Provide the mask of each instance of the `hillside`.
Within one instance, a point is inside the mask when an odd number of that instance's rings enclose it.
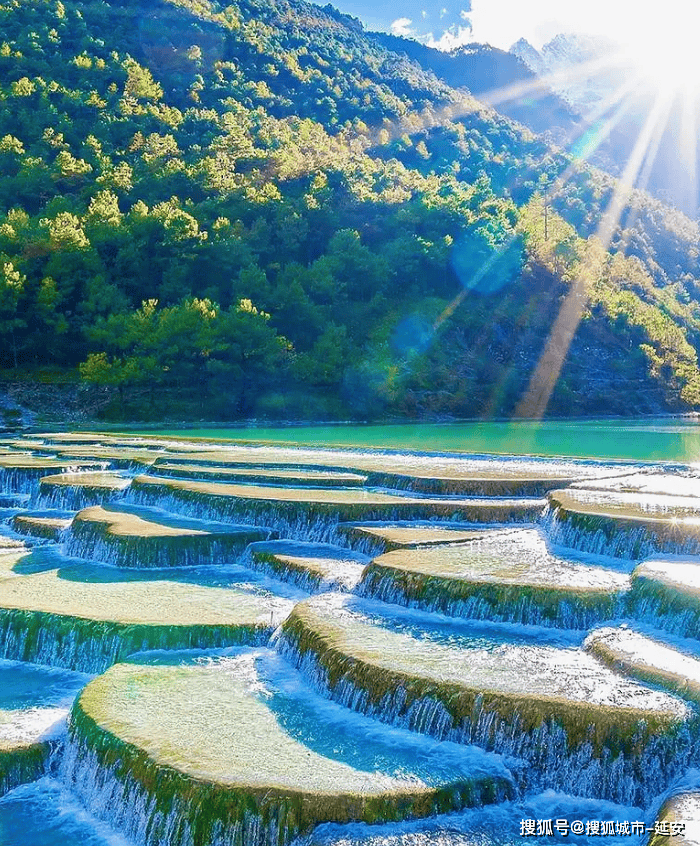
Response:
[[[469,44],[449,52],[429,47],[414,40],[383,33],[376,32],[369,34],[376,42],[397,53],[405,55],[449,85],[458,88],[466,88],[482,101],[490,103],[502,114],[522,123],[536,133],[547,133],[562,145],[578,131],[582,131],[580,115],[565,101],[555,94],[519,56],[485,44]]]
[[[537,50],[523,38],[511,47],[512,53],[540,78],[549,80],[559,96],[579,114],[597,114],[609,122],[606,140],[594,152],[594,161],[613,174],[621,174],[634,151],[644,124],[660,94],[654,71],[656,64],[663,60],[651,54],[647,60],[647,78],[632,60],[617,56],[615,44],[607,39],[561,33]],[[700,194],[695,176],[695,163],[700,155],[700,141],[688,122],[693,123],[700,105],[697,92],[683,85],[679,77],[677,89],[664,90],[663,124],[654,128],[653,156],[643,167],[645,190],[696,219],[700,216]],[[615,109],[621,91],[625,91],[624,110]],[[659,75],[664,79],[663,66]]]
[[[225,5],[207,1],[0,0],[0,366],[7,382],[82,379],[84,401],[110,417],[275,417],[488,416],[527,412],[528,386],[551,347],[550,329],[574,300],[579,303],[551,398],[536,407],[551,413],[640,413],[700,407],[700,267],[697,226],[642,194],[622,199],[622,225],[612,228],[609,254],[585,240],[596,231],[616,189],[614,180],[551,151],[543,140],[370,38],[355,19],[302,2],[243,0]],[[543,242],[541,192],[566,170],[571,176],[549,198],[550,237]]]

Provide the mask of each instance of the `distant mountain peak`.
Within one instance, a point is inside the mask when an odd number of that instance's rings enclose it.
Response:
[[[511,46],[509,52],[518,58],[534,73],[540,75],[545,72],[544,61],[542,56],[537,49],[525,38],[521,38]]]

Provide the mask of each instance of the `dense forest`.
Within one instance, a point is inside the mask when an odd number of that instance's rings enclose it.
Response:
[[[439,79],[456,88],[467,88],[476,98],[493,105],[499,112],[520,122],[537,133],[546,133],[550,141],[566,146],[574,135],[583,130],[583,120],[580,114],[561,98],[516,55],[485,44],[471,43],[447,52],[428,46],[412,39],[379,32],[370,32],[369,37],[375,42],[418,63],[423,69],[433,72]]]
[[[7,385],[74,383],[86,407],[111,418],[422,418],[552,414],[640,413],[700,408],[700,260],[697,225],[642,193],[621,193],[615,180],[577,160],[365,34],[359,22],[334,10],[292,0],[159,0],[0,0],[0,376]],[[527,401],[563,316],[571,315],[553,382],[534,404]]]

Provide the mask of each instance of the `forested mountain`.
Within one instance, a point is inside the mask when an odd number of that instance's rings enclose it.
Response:
[[[427,46],[409,38],[375,32],[370,35],[376,42],[400,54],[404,54],[448,84],[457,88],[467,88],[478,98],[492,103],[499,112],[522,123],[537,133],[549,133],[555,141],[565,143],[574,134],[583,130],[581,116],[565,101],[555,94],[518,54],[507,52],[486,44],[472,43],[448,52]]]
[[[550,413],[642,412],[700,407],[700,267],[697,226],[643,194],[615,201],[615,180],[550,151],[543,140],[370,38],[353,18],[295,0],[237,0],[226,5],[207,0],[0,0],[0,366],[8,382],[80,378],[86,386],[85,400],[112,416],[296,417],[471,416],[528,413],[534,377],[559,341],[552,328],[571,315],[558,365],[562,368],[547,407]],[[621,223],[611,228],[604,209],[618,204]],[[603,222],[603,247],[593,237]]]

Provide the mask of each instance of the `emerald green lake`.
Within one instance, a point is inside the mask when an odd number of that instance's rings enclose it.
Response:
[[[416,423],[381,425],[354,424],[274,427],[188,428],[138,429],[141,434],[278,444],[390,449],[424,451],[575,457],[583,458],[673,461],[688,463],[700,462],[700,419],[659,418],[646,420],[477,422],[465,423]]]

